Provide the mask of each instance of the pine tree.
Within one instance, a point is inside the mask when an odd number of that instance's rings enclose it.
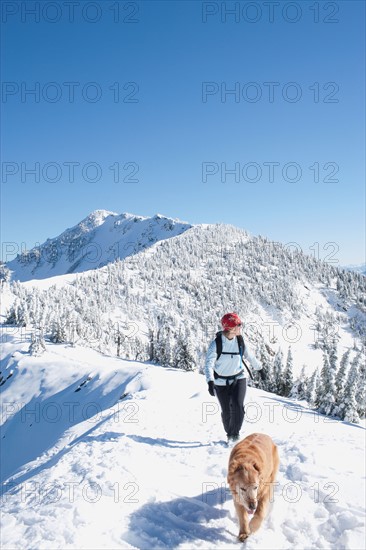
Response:
[[[346,379],[346,373],[348,368],[350,353],[351,349],[348,349],[343,355],[340,363],[340,367],[337,373],[335,381],[336,397],[336,402],[339,395],[340,396],[341,396],[343,392]]]
[[[70,311],[66,317],[66,324],[67,342],[73,347],[75,346],[79,338],[78,336],[77,321],[77,317],[76,313]]]
[[[11,277],[11,273],[9,269],[6,265],[6,264],[1,261],[0,262],[0,284],[2,285],[10,281]]]
[[[280,347],[275,357],[273,365],[273,392],[279,395],[283,395],[283,353]]]
[[[291,347],[289,347],[288,352],[285,369],[284,371],[283,378],[283,394],[286,398],[290,395],[293,385],[293,359],[292,354]]]
[[[297,399],[302,400],[306,399],[306,394],[307,378],[305,373],[306,367],[304,364],[298,378],[296,379],[290,394],[290,397]]]
[[[6,314],[5,323],[7,325],[11,325],[15,326],[18,324],[17,315],[17,309],[15,303],[7,310]],[[17,298],[15,301],[16,302]]]
[[[319,369],[316,369],[310,377],[307,382],[306,386],[306,390],[305,397],[310,406],[314,406],[316,402],[316,389],[321,386],[320,385],[320,380]]]
[[[182,369],[186,371],[191,371],[195,370],[196,365],[191,348],[191,344],[187,335],[183,336],[180,332],[177,339],[173,361],[174,367]]]
[[[31,344],[30,344],[28,352],[33,356],[40,356],[46,351],[46,347],[44,339],[43,330],[39,329],[31,333]]]
[[[276,384],[274,372],[274,362],[273,358],[268,355],[268,361],[267,361],[265,366],[266,378],[263,382],[264,382],[264,388],[266,391],[273,392],[275,391]]]
[[[259,352],[260,362],[264,371],[266,372],[267,376],[266,380],[262,380],[259,374],[260,373],[256,373],[254,383],[250,385],[253,385],[259,388],[264,390],[273,391],[273,378],[271,362],[270,356],[267,348],[263,341],[259,346]]]
[[[354,423],[358,423],[360,419],[357,410],[356,394],[357,388],[359,382],[358,369],[358,361],[357,356],[352,362],[345,386],[343,397],[343,402],[339,409],[339,414],[343,420]]]
[[[154,360],[161,365],[167,367],[172,365],[172,351],[170,339],[170,328],[165,326],[158,329],[156,336],[156,340],[154,344]]]
[[[315,377],[315,381],[314,404],[315,408],[317,409],[320,407],[322,399],[323,393],[323,386],[321,372],[321,368],[319,373],[319,366],[317,369],[319,375]]]
[[[320,412],[327,415],[332,415],[335,411],[335,379],[334,368],[331,368],[328,354],[324,351],[323,358],[323,366],[320,377],[321,391],[318,396],[317,403],[317,407]]]
[[[365,418],[366,414],[366,371],[365,360],[360,351],[357,357],[356,362],[358,366],[358,383],[356,391],[355,398],[357,405],[357,413],[361,419]]]
[[[331,342],[329,348],[329,360],[330,368],[332,368],[334,373],[335,374],[337,370],[337,341],[335,336],[331,337]]]
[[[155,349],[156,339],[155,332],[153,328],[149,328],[148,332],[149,348],[149,361],[152,362],[156,361],[156,354]]]
[[[50,334],[50,341],[57,344],[58,343],[63,343],[67,341],[66,330],[64,323],[63,324],[60,320],[58,321],[54,321],[51,327]]]
[[[20,327],[26,327],[29,322],[29,317],[27,303],[23,300],[17,297],[14,301],[13,305],[9,309],[5,322],[5,324],[14,325]]]
[[[140,360],[144,360],[140,357],[145,356],[146,359],[147,358],[146,356],[145,349],[143,344],[139,338],[134,338],[132,343],[133,345],[134,361]]]
[[[113,332],[114,342],[116,345],[116,353],[117,357],[120,357],[121,346],[125,339],[125,335],[122,333],[119,322],[115,324]]]

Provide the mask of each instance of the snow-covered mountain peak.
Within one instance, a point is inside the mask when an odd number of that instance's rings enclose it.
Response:
[[[112,216],[117,216],[118,214],[114,212],[101,209],[99,209],[92,212],[77,225],[88,227],[86,228],[92,228],[97,227],[103,223],[107,217]]]
[[[43,279],[60,275],[83,272],[102,267],[119,259],[123,259],[149,247],[156,242],[179,235],[192,227],[190,224],[169,218],[158,214],[150,218],[127,213],[120,214],[105,210],[95,210],[75,226],[67,229],[55,238],[47,239],[43,244],[21,254],[6,264],[12,272],[12,280],[18,280],[22,282],[35,279]]]

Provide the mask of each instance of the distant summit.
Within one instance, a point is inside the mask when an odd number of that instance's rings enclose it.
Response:
[[[341,266],[342,269],[359,273],[363,275],[366,275],[366,264],[364,263],[362,264],[354,264]]]
[[[158,214],[150,218],[127,213],[120,214],[105,210],[95,210],[76,225],[67,229],[57,237],[47,240],[41,245],[20,254],[13,260],[7,263],[7,267],[11,270],[13,280],[25,281],[35,279],[43,279],[64,274],[81,272],[99,268],[118,259],[123,259],[149,247],[159,241],[181,234],[192,227],[190,224]]]

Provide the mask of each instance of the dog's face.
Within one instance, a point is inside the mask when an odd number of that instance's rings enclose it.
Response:
[[[253,465],[247,465],[243,464],[230,476],[229,484],[234,498],[236,502],[244,506],[248,514],[253,514],[257,508],[258,502],[258,493],[260,482],[260,477],[258,469]]]

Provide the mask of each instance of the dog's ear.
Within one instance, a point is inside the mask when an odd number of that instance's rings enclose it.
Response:
[[[243,470],[243,465],[237,460],[233,460],[230,465],[229,468],[229,474],[231,474],[232,475],[241,470]]]
[[[260,469],[257,463],[254,462],[253,464],[253,468],[259,473],[260,473]]]

